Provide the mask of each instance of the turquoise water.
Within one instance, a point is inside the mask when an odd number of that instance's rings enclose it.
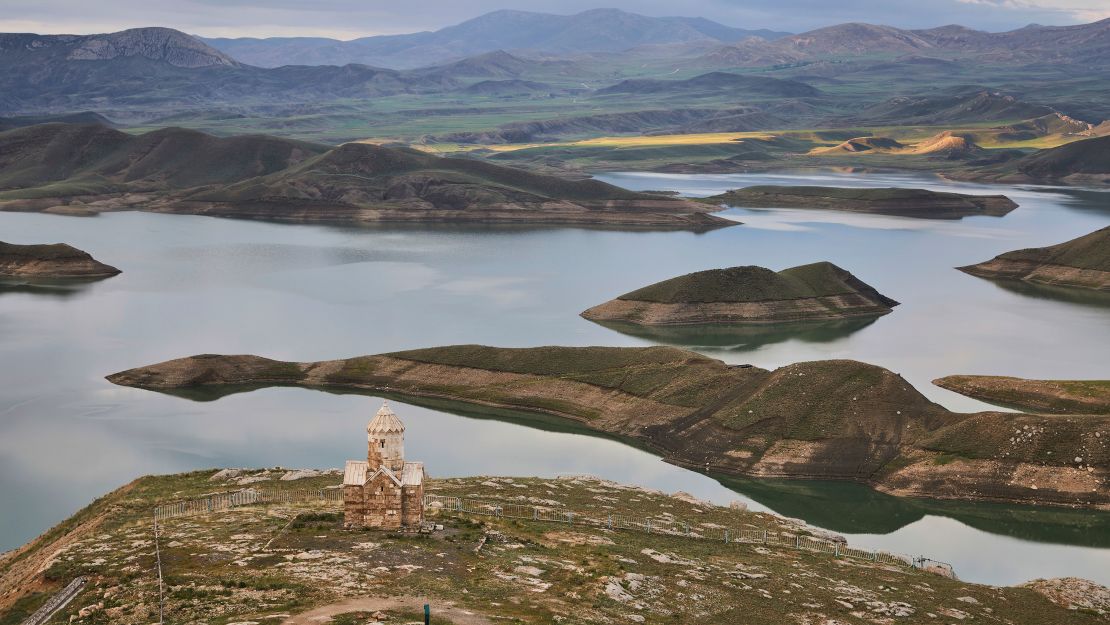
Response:
[[[786,180],[809,184],[904,185],[1008,194],[1022,206],[1006,217],[940,222],[797,210],[730,210],[726,214],[746,224],[708,233],[653,233],[554,228],[332,228],[123,212],[92,218],[0,213],[0,240],[23,243],[66,241],[125,271],[112,279],[63,289],[0,288],[0,497],[0,550],[17,546],[101,494],[139,475],[220,466],[334,467],[365,452],[361,429],[378,404],[371,398],[294,389],[268,389],[204,403],[110,385],[104,374],[193,353],[255,353],[283,359],[314,360],[443,344],[542,345],[687,345],[725,361],[771,367],[801,360],[854,357],[899,371],[929,397],[955,410],[980,410],[983,404],[932,386],[929,380],[952,373],[992,373],[1036,377],[1106,378],[1109,374],[1110,302],[1095,296],[1025,287],[1004,287],[951,269],[1012,249],[1060,242],[1110,224],[1110,194],[948,184],[923,177],[807,173]],[[399,405],[408,426],[407,453],[426,462],[432,475],[589,473],[672,492],[680,490],[722,503],[738,498],[845,533],[853,543],[950,561],[964,579],[1009,584],[1037,577],[1076,575],[1110,583],[1108,514],[897,500],[854,485],[717,480],[663,463],[653,455],[612,440],[463,410]],[[751,264],[777,268],[830,259],[903,304],[872,323],[784,332],[651,335],[604,327],[577,317],[581,310],[653,281],[706,268]],[[760,175],[699,176],[612,174],[603,178],[627,186],[707,194],[742,185],[781,183],[785,177]]]

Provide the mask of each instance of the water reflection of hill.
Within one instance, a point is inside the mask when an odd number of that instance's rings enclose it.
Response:
[[[1068,196],[1072,201],[1061,202],[1061,206],[1066,209],[1091,214],[1098,214],[1110,216],[1110,192],[1102,190],[1096,190],[1077,188],[1065,188],[1053,187],[1046,190],[1049,192]],[[1030,190],[1041,190],[1035,187]]]
[[[60,298],[68,298],[81,294],[93,283],[98,282],[104,278],[99,277],[95,278],[47,279],[38,279],[32,280],[8,278],[0,278],[0,295],[20,293]]]
[[[982,278],[991,282],[1000,289],[1026,297],[1061,302],[1089,307],[1104,308],[1110,308],[1110,292],[1097,291],[1089,289],[1038,284],[1019,280],[995,279]]]
[[[751,351],[767,345],[793,340],[811,343],[827,343],[842,339],[874,323],[879,317],[862,317],[842,320],[743,325],[722,324],[667,326],[646,326],[627,322],[597,321],[599,325],[626,335],[657,343],[692,348],[713,348],[740,351]]]
[[[945,501],[892,497],[856,483],[827,481],[761,480],[715,476],[725,486],[747,496],[781,514],[802,519],[811,524],[837,532],[854,533],[889,534],[928,515],[949,517],[982,531],[1031,541],[1105,548],[1110,546],[1110,512],[1082,511],[1063,508],[1020,506],[979,502]]]

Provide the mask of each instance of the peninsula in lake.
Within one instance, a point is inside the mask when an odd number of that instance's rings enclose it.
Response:
[[[967,375],[953,375],[937,379],[932,382],[943,388],[986,402],[1031,412],[1058,414],[1093,414],[1110,415],[1110,380],[1036,380],[1005,376]]]
[[[1060,244],[1039,248],[1022,249],[1001,254],[990,261],[957,268],[966,273],[980,277],[994,279],[1015,280],[1048,285],[1110,291],[1110,225],[1097,231]]]
[[[1003,216],[1019,206],[1004,195],[974,195],[909,188],[854,188],[807,186],[756,185],[733,190],[704,199],[710,202],[742,207],[773,207],[819,209],[931,219],[957,219],[975,215]]]
[[[119,269],[97,261],[88,253],[63,243],[24,245],[0,242],[0,278],[104,278],[121,273]]]
[[[719,474],[853,480],[896,495],[951,499],[986,500],[1110,509],[1110,492],[1103,486],[1110,477],[1110,416],[1060,417],[998,412],[954,413],[924,397],[902,377],[881,367],[850,360],[802,362],[772,370],[732,366],[693,352],[673,348],[545,347],[516,349],[462,345],[318,362],[283,362],[255,356],[200,355],[137,368],[107,376],[112,383],[204,399],[274,385],[392,394],[404,398],[446,399],[483,406],[508,408],[561,418],[592,431],[613,435],[650,448],[672,463]]]
[[[721,324],[759,324],[785,322],[834,320],[858,317],[871,317],[889,313],[899,303],[883,295],[845,270],[829,262],[819,262],[775,272],[759,266],[745,266],[696,272],[659,282],[625,294],[580,313],[586,319],[608,322],[618,321],[649,325]]]
[[[409,222],[552,224],[671,230],[706,230],[738,223],[708,214],[719,209],[698,202],[664,195],[633,192],[595,180],[563,178],[500,165],[477,159],[442,157],[411,149],[353,142],[336,147],[263,135],[219,137],[180,128],[167,128],[134,136],[102,125],[53,123],[18,128],[0,133],[0,210],[90,214],[114,210],[137,210],[291,222],[339,224]]]

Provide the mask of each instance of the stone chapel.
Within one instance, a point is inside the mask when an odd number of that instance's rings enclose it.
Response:
[[[367,425],[367,460],[348,460],[345,467],[343,489],[345,515],[344,522],[347,527],[366,527],[382,529],[417,529],[423,524],[424,465],[420,462],[406,462],[404,458],[404,425],[386,402]]]

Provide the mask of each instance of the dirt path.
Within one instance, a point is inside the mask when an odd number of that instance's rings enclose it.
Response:
[[[319,607],[291,617],[282,622],[282,625],[324,625],[335,615],[353,612],[368,612],[403,609],[421,612],[425,599],[413,597],[359,597]],[[456,625],[492,625],[492,621],[486,617],[460,608],[449,602],[430,600],[432,621],[442,624],[445,620]]]

